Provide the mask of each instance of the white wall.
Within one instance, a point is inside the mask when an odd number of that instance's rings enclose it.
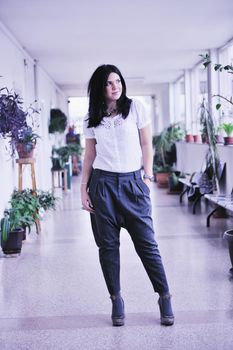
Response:
[[[37,96],[38,106],[42,109],[38,116],[39,126],[37,133],[42,137],[38,142],[35,152],[36,164],[35,163],[37,187],[41,189],[46,190],[51,188],[51,175],[50,171],[51,167],[51,149],[53,141],[52,137],[48,133],[48,126],[51,107],[56,108],[60,108],[66,115],[68,114],[67,99],[65,95],[43,69],[39,64],[35,64],[33,58],[29,56],[1,23],[0,24],[0,45],[1,49],[0,62],[0,88],[7,87],[20,94],[24,101],[27,108],[30,103],[33,103]],[[18,168],[14,158],[13,161],[6,150],[7,141],[0,139],[0,167],[1,171],[0,192],[0,218],[6,206],[14,188],[17,188],[18,176]],[[25,166],[23,181],[23,187],[31,187],[31,180],[29,172],[29,166]]]

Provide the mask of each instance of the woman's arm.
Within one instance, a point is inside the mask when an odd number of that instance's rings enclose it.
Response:
[[[84,209],[92,213],[94,212],[92,203],[91,202],[89,195],[87,191],[88,187],[88,182],[90,178],[93,163],[96,156],[96,150],[95,146],[96,144],[96,140],[94,139],[86,139],[85,147],[85,151],[83,165],[82,171],[81,190],[81,197],[83,209]]]
[[[140,141],[142,152],[143,165],[144,169],[144,173],[150,176],[154,175],[153,174],[153,155],[152,140],[151,125],[148,125],[143,128],[139,129],[139,133]],[[144,182],[148,185],[151,181],[148,179],[144,179]]]

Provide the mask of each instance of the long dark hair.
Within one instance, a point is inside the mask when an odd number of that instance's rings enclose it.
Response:
[[[101,122],[106,112],[105,99],[104,94],[107,81],[110,74],[114,73],[118,74],[121,80],[122,88],[122,93],[120,97],[117,101],[117,109],[119,113],[121,113],[124,120],[128,116],[130,107],[132,100],[126,96],[126,86],[125,81],[121,73],[117,67],[113,65],[108,64],[102,65],[97,68],[94,72],[88,84],[89,106],[88,113],[89,111],[88,127],[97,127]]]

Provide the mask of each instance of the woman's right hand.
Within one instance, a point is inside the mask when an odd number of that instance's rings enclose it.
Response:
[[[81,186],[81,195],[82,209],[87,211],[91,213],[94,213],[94,210],[93,205],[90,198],[89,194],[88,194],[86,186],[82,185]]]

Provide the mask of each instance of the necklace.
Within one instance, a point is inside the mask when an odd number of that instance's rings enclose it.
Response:
[[[109,112],[107,109],[106,113],[107,117],[109,117],[116,113],[118,111],[117,108],[113,108],[115,109],[111,109]]]

